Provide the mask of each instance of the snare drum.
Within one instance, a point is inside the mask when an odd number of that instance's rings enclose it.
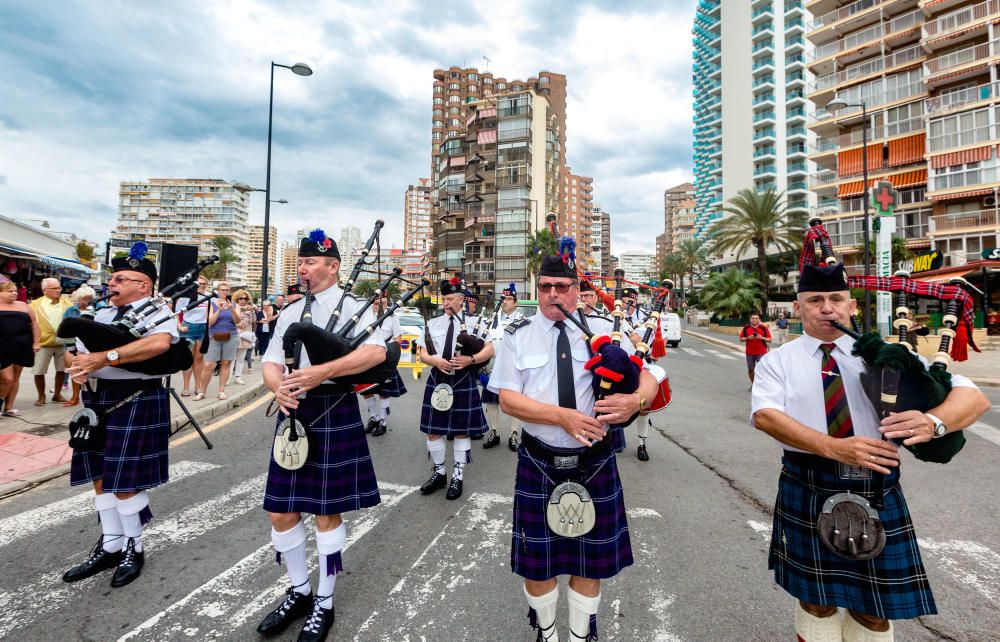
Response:
[[[647,364],[646,368],[656,379],[658,385],[658,389],[647,410],[641,414],[646,414],[659,411],[670,405],[671,401],[671,394],[669,378],[663,368],[654,364]]]

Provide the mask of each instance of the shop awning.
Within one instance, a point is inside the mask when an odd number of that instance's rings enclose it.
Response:
[[[79,262],[74,260],[50,256],[41,256],[40,261],[45,264],[53,267],[80,272],[89,275],[96,274],[97,271]]]
[[[0,253],[15,258],[28,258],[36,260],[40,258],[40,254],[21,247],[12,245],[5,243],[0,243]]]
[[[7,243],[0,243],[0,253],[15,258],[24,258],[40,262],[51,267],[66,271],[67,270],[83,275],[90,276],[98,273],[97,271],[75,260],[71,259],[46,255],[41,251],[35,249]]]

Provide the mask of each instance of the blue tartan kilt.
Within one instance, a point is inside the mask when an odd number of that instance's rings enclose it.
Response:
[[[563,575],[572,575],[594,579],[607,579],[634,563],[623,493],[614,453],[590,463],[584,473],[585,485],[595,504],[596,520],[594,528],[584,536],[571,538],[554,535],[546,523],[546,511],[550,495],[557,484],[578,477],[578,470],[557,469],[535,458],[521,445],[519,449],[515,485],[511,558],[511,566],[514,573],[530,580],[541,581]],[[556,453],[573,454],[573,450],[553,449]]]
[[[381,502],[376,478],[355,394],[308,397],[300,401],[297,417],[308,429],[309,450],[306,462],[300,469],[293,471],[279,467],[271,453],[263,506],[266,511],[277,513],[309,513],[317,515],[334,515],[377,505]],[[323,417],[316,421],[329,406],[339,401],[338,405]],[[286,416],[279,412],[278,423]]]
[[[392,379],[378,389],[378,395],[383,398],[390,397],[400,397],[405,394],[406,394],[407,390],[398,371],[398,369],[393,375]]]
[[[482,373],[480,375],[479,381],[481,388],[481,399],[482,403],[499,404],[499,394],[491,391],[487,387],[489,379],[489,375]]]
[[[476,378],[469,372],[458,371],[455,375],[447,375],[436,368],[432,368],[425,387],[420,422],[420,429],[422,433],[455,437],[475,436],[485,434],[489,429],[483,410]],[[439,383],[447,383],[452,386],[454,394],[453,404],[450,410],[444,412],[435,410],[430,403],[433,390]]]
[[[105,419],[106,441],[103,451],[74,452],[71,459],[70,485],[78,485],[101,479],[103,492],[132,492],[156,487],[168,481],[168,442],[170,427],[169,401],[166,389],[162,387],[144,391],[135,399],[110,413]],[[127,397],[131,393],[101,391],[93,393],[82,391],[83,405],[99,414]]]
[[[778,487],[768,565],[774,571],[775,581],[794,597],[811,604],[841,607],[884,619],[909,619],[938,612],[921,558],[915,533],[899,482],[899,469],[895,468],[885,483],[885,509],[878,512],[886,533],[886,544],[883,552],[872,560],[852,561],[837,556],[823,546],[816,530],[816,522],[824,503],[831,495],[849,490],[871,499],[871,480],[842,480],[831,471],[810,469],[789,461],[785,457]]]

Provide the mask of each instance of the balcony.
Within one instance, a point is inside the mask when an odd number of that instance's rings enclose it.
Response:
[[[506,118],[518,116],[527,116],[530,118],[532,113],[532,109],[531,105],[518,105],[514,106],[497,108],[497,118]]]
[[[775,111],[765,111],[763,112],[759,112],[754,114],[752,119],[755,124],[766,122],[775,122]]]
[[[767,129],[759,130],[755,130],[753,136],[753,140],[756,142],[761,142],[769,139],[773,141],[775,138],[775,130],[769,128]]]
[[[772,89],[774,86],[774,76],[770,74],[759,76],[754,78],[752,88],[755,90],[768,87],[769,85]]]
[[[995,99],[1000,95],[1000,81],[960,90],[929,98],[925,102],[925,110],[927,114],[939,114],[963,107],[968,104]]]
[[[817,31],[830,25],[855,16],[884,3],[886,0],[856,0],[856,1],[844,6],[824,14],[814,19],[811,25],[811,31]],[[877,18],[877,12],[873,12]]]
[[[958,69],[976,64],[976,72],[979,73],[979,63],[984,63],[990,58],[997,55],[1000,50],[1000,39],[987,43],[982,43],[947,53],[928,60],[924,64],[925,79],[930,83],[935,75],[949,71],[949,82],[956,79],[954,73]]]
[[[877,24],[864,30],[849,34],[844,37],[815,48],[810,58],[810,62],[813,63],[837,54],[851,51],[879,43],[891,35],[917,26],[923,21],[923,13],[920,9],[896,17],[887,22]]]
[[[759,149],[755,150],[753,156],[755,158],[761,158],[769,156],[776,156],[776,148],[772,147],[766,147]]]
[[[1000,0],[988,0],[977,4],[963,7],[954,11],[941,15],[936,18],[925,23],[923,30],[924,38],[928,40],[937,40],[945,38],[960,31],[966,31],[980,21],[985,28],[989,18],[996,18],[1000,12]]]
[[[530,128],[515,128],[517,129],[505,130],[498,130],[498,141],[502,142],[521,139],[530,137]]]
[[[929,189],[937,191],[997,183],[998,177],[997,166],[991,166],[946,173],[939,171],[933,173],[929,180]]]
[[[925,53],[921,45],[914,45],[895,52],[856,64],[837,72],[817,77],[810,87],[810,93],[827,90],[842,84],[854,81],[919,59]]]
[[[803,162],[797,162],[788,164],[787,169],[787,173],[789,174],[808,173],[808,168],[807,163]]]
[[[942,119],[930,121],[929,131],[933,132],[937,129],[945,127],[943,121],[951,126],[957,117],[960,124],[957,131],[927,137],[927,146],[928,152],[933,153],[948,149],[990,142],[997,138],[996,131],[988,124],[983,124],[976,126],[970,126],[972,121],[988,118],[988,114],[982,112],[985,110],[977,110],[969,113],[964,112]],[[977,118],[977,114],[982,118]]]
[[[775,97],[773,93],[768,93],[755,96],[752,102],[753,106],[764,105],[762,104],[769,103],[773,104]]]
[[[1000,214],[997,209],[991,209],[978,211],[939,215],[930,217],[929,234],[934,235],[939,235],[943,233],[954,233],[960,231],[987,231],[997,229],[1000,224]]]
[[[751,16],[752,22],[756,22],[758,19],[762,19],[765,16],[769,16],[773,17],[773,13],[772,8],[770,4],[766,5],[753,11]]]
[[[826,170],[824,171],[820,171],[813,175],[810,180],[810,184],[811,188],[823,187],[829,185],[838,181],[839,179],[837,172]]]
[[[756,177],[765,176],[772,176],[776,174],[776,166],[772,164],[768,164],[766,165],[762,165],[754,168],[754,173],[752,174]]]
[[[756,72],[756,71],[770,68],[769,69],[773,70],[774,66],[773,58],[768,58],[755,62],[752,66],[752,71]]]

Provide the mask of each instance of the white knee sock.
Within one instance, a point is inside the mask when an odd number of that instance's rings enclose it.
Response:
[[[646,417],[640,417],[637,422],[637,435],[641,443],[644,443],[648,436],[649,428],[649,424]]]
[[[125,540],[123,527],[120,515],[118,511],[118,501],[116,496],[112,493],[95,494],[95,507],[99,515],[103,536],[103,549],[108,552],[116,552],[123,548]]]
[[[569,608],[569,614],[570,642],[584,642],[597,638],[596,623],[596,615],[598,611],[600,600],[600,595],[593,597],[587,597],[575,591],[572,587],[568,587],[567,593]]]
[[[455,438],[453,444],[454,467],[453,474],[453,479],[463,480],[465,466],[472,461],[471,454],[471,439],[467,437],[463,438]]]
[[[486,417],[487,423],[491,431],[498,432],[500,415],[499,405],[492,403],[484,403],[482,406]]]
[[[306,532],[301,519],[296,525],[287,531],[279,532],[273,528],[271,532],[272,544],[276,551],[276,559],[279,564],[284,561],[288,574],[294,590],[302,594],[311,594],[309,575],[306,559]]]
[[[380,417],[383,421],[387,419],[389,406],[390,406],[390,400],[387,396],[386,398],[379,398],[380,408]]]
[[[149,502],[148,493],[144,490],[127,499],[118,499],[117,506],[125,538],[132,538],[135,542],[135,552],[143,551],[141,536],[143,526],[152,519],[152,514],[148,507]]]
[[[446,445],[443,437],[435,440],[428,439],[427,446],[430,457],[435,467],[435,471],[441,474],[445,474]]]
[[[550,592],[539,596],[532,596],[524,587],[524,592],[530,608],[529,613],[529,618],[531,625],[539,629],[543,640],[547,642],[558,642],[558,635],[555,624],[559,591],[558,586]]]
[[[828,617],[821,618],[813,615],[804,610],[800,602],[796,599],[795,606],[795,632],[798,637],[805,642],[841,642],[842,638],[841,627],[841,619],[838,613]]]
[[[341,523],[338,527],[330,531],[322,532],[317,529],[316,536],[317,546],[320,562],[319,580],[317,590],[317,596],[321,598],[320,606],[328,609],[333,607],[333,596],[337,573],[343,570],[341,553],[346,541],[347,532],[346,525]]]
[[[884,632],[873,631],[865,627],[856,621],[849,613],[845,613],[843,619],[843,624],[842,633],[844,642],[893,642],[894,638],[894,632],[891,620],[889,623],[889,629]],[[807,642],[811,642],[811,640],[807,638]]]
[[[509,430],[508,435],[513,435],[518,434],[520,426],[519,420],[511,416],[503,415],[506,418]]]
[[[376,404],[376,396],[370,396],[365,399],[365,403],[370,417],[373,418],[378,419],[378,412]]]

